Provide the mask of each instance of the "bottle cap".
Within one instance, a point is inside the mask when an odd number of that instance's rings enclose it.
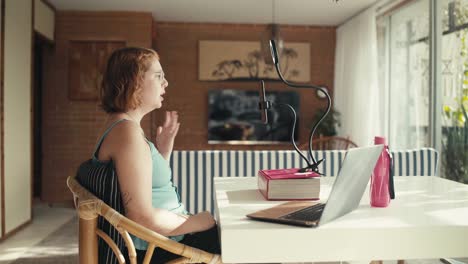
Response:
[[[374,144],[384,144],[385,146],[385,139],[384,137],[376,136],[375,136],[374,140]]]

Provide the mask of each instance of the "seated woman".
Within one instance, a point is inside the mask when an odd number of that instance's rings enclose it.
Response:
[[[161,108],[168,83],[166,79],[157,54],[154,50],[141,48],[124,48],[114,52],[110,57],[103,78],[101,90],[101,107],[108,115],[104,131],[98,143],[99,149],[97,155],[98,160],[103,162],[113,160],[122,196],[126,217],[158,233],[185,244],[213,253],[220,253],[220,247],[216,224],[212,215],[208,212],[204,212],[193,215],[188,213],[179,198],[176,187],[172,183],[171,169],[168,162],[173,148],[174,140],[179,130],[178,114],[174,111],[166,112],[164,124],[157,129],[156,145],[148,140],[145,135],[140,123],[144,116],[156,109]],[[152,263],[163,263],[178,257],[157,247],[153,255]],[[136,237],[132,237],[138,256],[138,264],[142,261],[148,246],[146,242]]]

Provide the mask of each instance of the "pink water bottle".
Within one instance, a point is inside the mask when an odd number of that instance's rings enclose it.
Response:
[[[385,143],[385,138],[376,136],[374,142],[376,144],[383,144],[384,148],[377,162],[371,177],[370,192],[370,202],[371,206],[376,207],[387,207],[390,201],[390,189],[389,191],[390,173],[391,159],[388,147]]]

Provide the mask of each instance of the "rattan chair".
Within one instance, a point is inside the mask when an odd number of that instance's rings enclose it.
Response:
[[[312,149],[315,150],[348,150],[346,149],[357,147],[357,144],[356,144],[348,138],[335,136],[329,136],[325,137],[321,136],[313,139],[312,145]],[[301,145],[299,149],[308,149],[308,142]]]
[[[177,263],[222,263],[220,255],[209,253],[177,242],[155,232],[127,218],[110,207],[86,189],[73,177],[68,177],[67,184],[74,197],[75,206],[77,210],[79,218],[79,263],[84,264],[98,264],[98,237],[102,238],[111,248],[114,253],[117,257],[119,263],[125,263],[125,259],[123,254],[112,239],[101,230],[97,228],[98,218],[100,216],[104,217],[109,223],[117,229],[124,239],[131,264],[137,264],[136,252],[130,233],[148,242],[149,245],[143,263],[150,263],[155,247],[159,247],[180,256],[182,256],[168,263],[174,264]]]

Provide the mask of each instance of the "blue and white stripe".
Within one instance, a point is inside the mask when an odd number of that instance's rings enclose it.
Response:
[[[438,153],[435,149],[429,148],[420,148],[422,149],[404,150],[392,151],[392,156],[393,154],[395,172],[394,173],[395,176],[433,176],[437,175],[438,165]]]
[[[117,176],[112,162],[106,163],[102,163],[95,160],[89,160],[81,164],[77,172],[76,179],[81,185],[118,212],[123,215],[125,215],[124,207],[122,202],[120,189],[118,184]],[[124,252],[125,246],[123,238],[120,234],[107,220],[100,216],[99,215],[97,228],[101,230],[109,236],[114,241],[121,252]],[[110,247],[103,239],[99,238],[98,241],[98,249],[99,253],[98,258],[98,263],[115,264],[119,263],[116,256]]]

